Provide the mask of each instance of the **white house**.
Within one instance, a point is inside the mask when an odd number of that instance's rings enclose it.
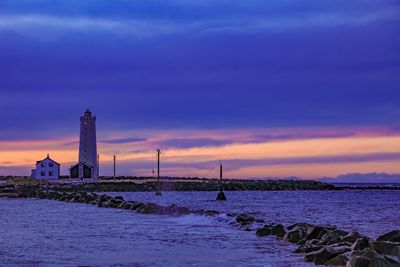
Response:
[[[59,179],[60,175],[60,164],[51,159],[48,154],[46,158],[40,161],[37,161],[36,165],[36,169],[32,169],[32,177],[38,179]]]

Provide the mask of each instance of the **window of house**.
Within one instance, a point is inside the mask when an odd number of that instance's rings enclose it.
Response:
[[[46,163],[44,162],[42,162],[41,165],[41,167],[46,167]]]
[[[49,171],[49,176],[54,176],[54,172],[53,171]]]
[[[45,171],[41,171],[40,175],[42,176],[46,176],[46,172]]]
[[[54,167],[54,163],[52,162],[50,162],[49,165],[49,167]]]

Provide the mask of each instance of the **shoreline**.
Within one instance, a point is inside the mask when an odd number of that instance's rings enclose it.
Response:
[[[148,192],[157,190],[157,182],[155,177],[122,177],[115,179],[109,177],[96,180],[90,179],[83,180],[75,179],[41,180],[28,177],[1,177],[0,184],[0,193],[2,188],[6,188],[10,186],[43,186],[45,185],[55,190],[67,191],[104,192]],[[341,190],[400,190],[400,184],[372,184],[368,183],[365,187],[362,183],[352,185],[347,183],[341,184],[334,184],[312,180],[280,180],[272,179],[268,180],[224,179],[222,183],[224,191],[271,191],[294,190],[330,190],[334,191]],[[220,180],[194,177],[161,177],[161,191],[174,191],[178,192],[187,191],[220,191]]]
[[[305,262],[312,262],[317,265],[334,266],[345,266],[349,267],[368,266],[376,267],[381,266],[400,266],[400,230],[391,231],[375,239],[369,237],[358,232],[350,232],[339,229],[334,225],[318,225],[301,222],[286,226],[279,223],[266,224],[266,222],[247,213],[223,213],[213,210],[194,210],[174,204],[163,206],[153,203],[145,203],[137,201],[125,201],[122,196],[112,197],[106,194],[101,194],[82,192],[68,192],[55,190],[46,186],[18,186],[13,189],[9,188],[8,193],[11,197],[44,199],[74,203],[94,205],[100,208],[111,208],[129,210],[143,215],[150,214],[168,216],[177,216],[194,215],[214,217],[223,214],[231,218],[231,225],[245,231],[254,231],[259,238],[274,237],[289,243],[295,244],[298,248],[293,252],[303,254]]]

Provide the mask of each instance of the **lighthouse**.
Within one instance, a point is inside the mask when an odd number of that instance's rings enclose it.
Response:
[[[98,169],[97,154],[96,126],[96,118],[88,108],[84,113],[84,115],[80,117],[80,132],[79,155],[79,161],[76,165],[71,167],[70,172],[71,178],[92,178],[97,179],[99,173]]]

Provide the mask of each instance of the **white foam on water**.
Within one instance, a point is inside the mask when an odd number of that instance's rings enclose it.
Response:
[[[191,214],[190,215],[186,215],[182,216],[168,218],[170,219],[167,220],[177,224],[184,225],[194,225],[192,226],[201,225],[213,225],[216,223],[215,218],[214,218],[207,216]]]

